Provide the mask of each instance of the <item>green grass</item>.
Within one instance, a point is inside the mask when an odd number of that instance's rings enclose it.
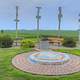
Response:
[[[14,56],[21,53],[22,52],[26,51],[27,52],[32,50],[28,48],[29,49],[23,49],[25,50],[18,48],[6,48],[8,49],[3,48],[5,49],[0,49],[0,80],[80,80],[80,72],[70,75],[62,76],[56,76],[58,77],[54,76],[45,76],[37,75],[33,75],[30,73],[26,73],[24,72],[19,70],[12,66],[11,61]],[[80,54],[80,50],[59,50],[57,51],[72,53],[70,54],[75,54],[79,56]]]
[[[80,50],[78,49],[73,49],[75,50],[69,49],[58,49],[60,50],[56,50],[54,51],[61,52],[72,54],[79,56],[80,56]]]
[[[18,35],[19,37],[28,38],[36,38],[37,34],[37,31],[35,30],[22,30],[20,31],[19,31]],[[76,39],[78,39],[78,31],[64,30],[61,31],[61,36],[64,37],[72,37]],[[39,34],[40,32],[40,36],[57,36],[58,35],[58,31],[56,30],[40,30]],[[15,30],[10,31],[12,30],[5,30],[4,32],[5,34],[9,34],[10,35],[14,38],[16,37]],[[1,32],[0,34],[1,36]]]

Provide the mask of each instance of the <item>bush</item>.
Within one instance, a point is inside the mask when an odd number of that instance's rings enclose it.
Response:
[[[12,47],[13,42],[12,38],[8,35],[1,35],[0,38],[0,48],[7,48]]]
[[[4,30],[1,30],[2,35],[4,32]]]
[[[72,38],[65,38],[63,44],[64,47],[76,47],[76,41]]]
[[[24,39],[26,40],[22,40],[21,43],[21,47],[24,48],[33,48],[34,47],[36,42],[34,41],[36,40]]]

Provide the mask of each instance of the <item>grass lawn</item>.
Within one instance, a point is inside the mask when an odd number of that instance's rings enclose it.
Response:
[[[58,77],[54,76],[47,76],[33,75],[29,73],[26,73],[17,69],[12,66],[11,61],[14,56],[21,53],[22,52],[26,51],[27,52],[31,50],[32,49],[25,49],[27,50],[23,49],[25,50],[18,48],[10,48],[8,49],[0,49],[0,80],[80,80],[80,72],[70,75],[62,76],[56,76]],[[65,52],[78,55],[79,57],[80,55],[80,50],[59,50],[57,51]]]
[[[20,37],[27,38],[36,38],[37,34],[37,31],[35,30],[19,30],[18,36]],[[64,37],[71,37],[77,40],[78,38],[78,31],[64,30],[61,31],[61,36]],[[57,36],[58,35],[58,31],[56,30],[40,30],[39,32],[41,37],[42,36],[44,35],[45,36]],[[16,33],[15,30],[5,30],[4,33],[5,34],[11,35],[12,38],[15,38],[16,37]],[[2,35],[1,32],[0,35]]]

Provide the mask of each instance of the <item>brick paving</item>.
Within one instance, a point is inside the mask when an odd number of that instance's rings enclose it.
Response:
[[[12,64],[17,68],[23,71],[28,72],[34,74],[47,75],[64,75],[71,74],[77,72],[79,72],[80,70],[80,57],[78,56],[69,54],[70,58],[70,60],[64,64],[60,65],[46,65],[38,64],[34,64],[28,61],[30,60],[26,59],[29,58],[27,57],[33,53],[34,52],[28,52],[30,53],[26,53],[20,54],[16,56],[12,59]]]

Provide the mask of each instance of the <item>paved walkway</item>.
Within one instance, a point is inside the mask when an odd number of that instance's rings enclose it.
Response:
[[[36,45],[35,49],[36,48],[38,48],[43,50],[52,49],[70,49],[71,50],[76,49],[80,50],[80,46],[74,47],[73,48],[60,46],[55,46],[48,43],[50,42],[46,41],[40,41],[40,43]]]
[[[12,64],[17,68],[23,71],[35,74],[48,75],[62,75],[71,74],[77,72],[79,72],[80,70],[80,57],[78,56],[73,55],[69,54],[70,58],[71,58],[67,63],[60,65],[48,65],[34,64],[30,63],[27,58],[28,58],[29,55],[33,53],[34,52],[28,52],[30,53],[26,53],[20,54],[16,56],[12,59]]]

